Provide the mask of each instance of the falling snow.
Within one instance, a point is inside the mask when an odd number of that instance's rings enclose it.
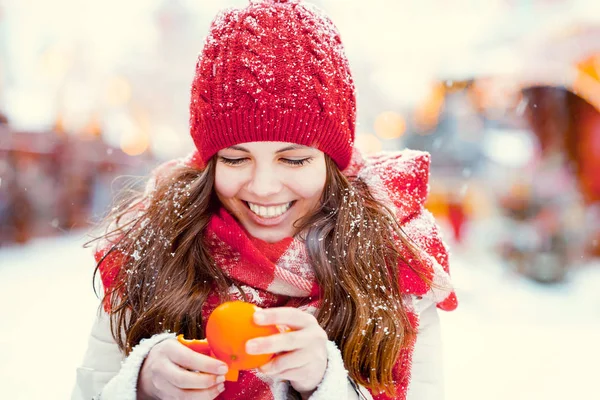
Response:
[[[595,393],[595,360],[600,359],[600,349],[596,344],[600,331],[600,265],[586,267],[565,286],[541,287],[506,273],[499,262],[482,248],[468,253],[457,252],[452,260],[455,282],[461,302],[459,309],[451,313],[441,313],[444,345],[446,393],[446,400],[478,400],[483,392],[488,400],[545,398],[549,400],[569,398],[589,398],[590,393]],[[20,305],[3,309],[3,323],[0,328],[0,343],[14,343],[24,331],[33,332],[41,326],[69,326],[68,334],[63,330],[45,330],[44,339],[53,346],[36,347],[4,346],[0,366],[0,398],[21,399],[45,398],[56,399],[69,398],[76,368],[86,348],[89,332],[98,304],[90,285],[93,260],[89,251],[80,247],[85,239],[82,235],[36,241],[24,247],[0,249],[0,302]],[[36,359],[36,367],[46,372],[36,377],[36,385],[30,385],[31,359]],[[44,299],[45,307],[65,312],[39,313],[39,302],[31,298],[31,292]],[[566,346],[555,346],[566,337],[577,338]],[[500,375],[504,385],[497,384]]]

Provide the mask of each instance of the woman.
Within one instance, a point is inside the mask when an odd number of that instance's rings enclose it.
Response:
[[[407,151],[363,159],[353,148],[355,121],[355,89],[339,35],[332,23],[316,9],[297,1],[260,1],[241,9],[228,9],[215,19],[196,68],[191,97],[191,132],[196,149],[188,159],[171,162],[156,169],[145,193],[114,211],[113,227],[102,239],[96,257],[105,292],[104,305],[93,328],[89,348],[78,376],[73,398],[132,399],[359,399],[440,399],[442,395],[438,320],[436,308],[454,310],[457,301],[450,288],[447,251],[430,214],[424,210],[430,157],[425,153]],[[260,369],[241,372],[238,382],[224,382],[226,364],[185,348],[173,338],[180,332],[189,338],[203,338],[207,316],[221,301],[243,299],[265,309],[254,317],[257,324],[283,324],[293,331],[247,342],[248,353],[276,353],[276,358]]]

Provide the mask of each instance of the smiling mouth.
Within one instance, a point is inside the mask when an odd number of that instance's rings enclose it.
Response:
[[[260,217],[265,219],[274,218],[278,217],[284,214],[293,206],[296,201],[292,201],[287,203],[274,206],[264,206],[245,201],[242,202],[256,215]]]

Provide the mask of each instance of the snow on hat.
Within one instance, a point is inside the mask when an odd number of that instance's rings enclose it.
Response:
[[[281,141],[316,147],[331,157],[342,170],[348,165],[351,157],[355,132],[356,104],[354,84],[338,30],[327,16],[315,7],[297,0],[251,0],[249,5],[241,9],[232,8],[221,11],[214,20],[197,63],[191,93],[190,116],[190,132],[201,158],[204,164],[221,149],[240,143],[258,141]]]

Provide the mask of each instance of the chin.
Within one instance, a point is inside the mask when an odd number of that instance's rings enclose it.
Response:
[[[254,228],[256,229],[248,230],[250,235],[256,238],[269,243],[275,243],[280,241],[286,238],[294,236],[293,234],[283,231],[279,229],[258,229]]]

